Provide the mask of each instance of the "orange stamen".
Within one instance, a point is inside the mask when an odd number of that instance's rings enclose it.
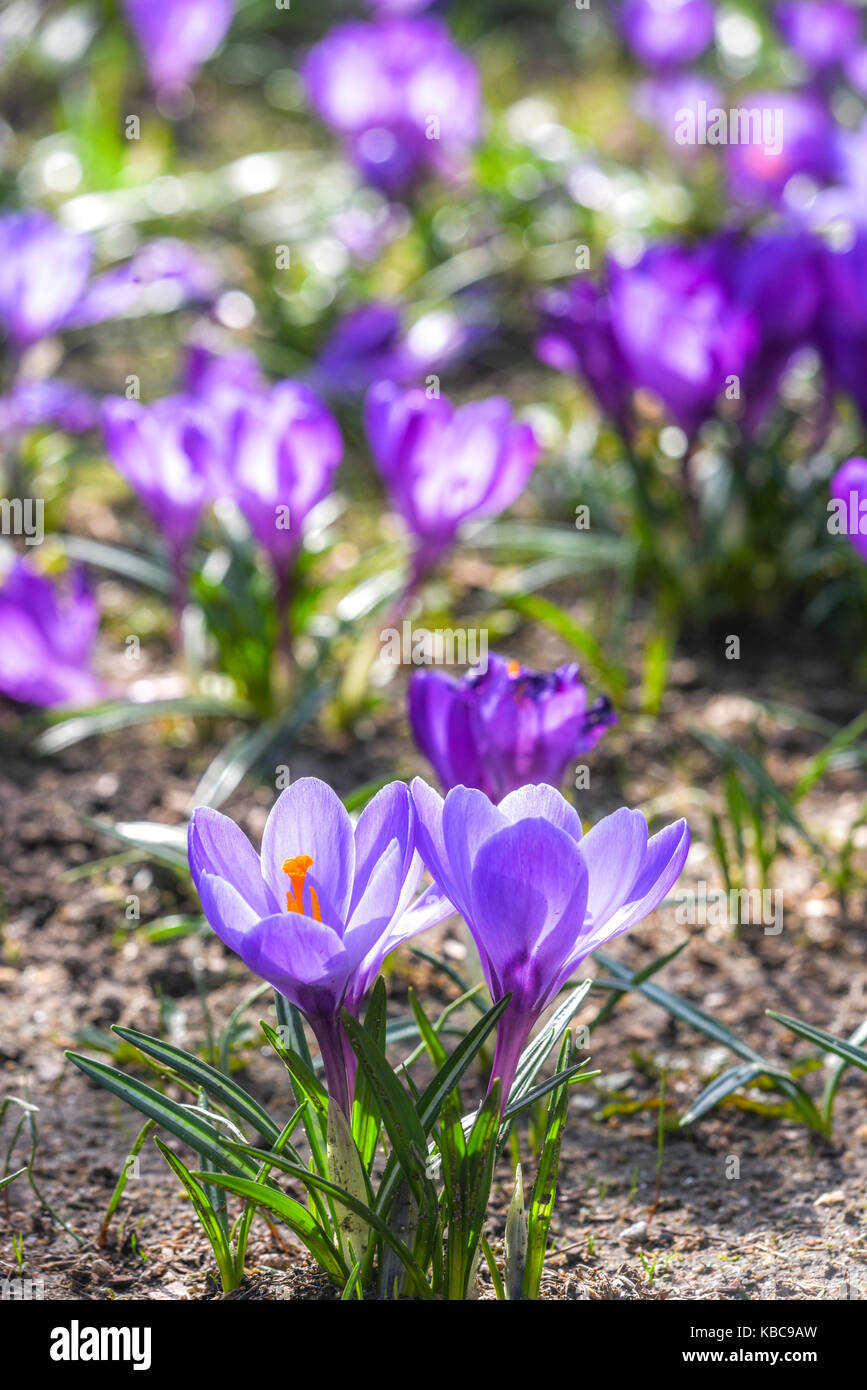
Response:
[[[287,901],[287,910],[291,913],[303,914],[303,893],[306,874],[313,864],[313,859],[308,855],[302,855],[287,859],[282,863],[282,869],[289,877],[291,886],[286,895]],[[312,914],[316,921],[322,921],[316,891],[311,886],[310,891]]]
[[[514,679],[520,674],[520,665],[519,661],[513,659],[508,662],[507,671],[509,677]]]

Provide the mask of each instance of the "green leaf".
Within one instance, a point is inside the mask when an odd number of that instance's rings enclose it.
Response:
[[[226,1171],[242,1176],[256,1175],[252,1165],[239,1159],[215,1127],[198,1115],[144,1083],[102,1063],[68,1051],[66,1057],[90,1078],[118,1097],[161,1125],[204,1157]]]
[[[563,1127],[568,1113],[569,1088],[565,1085],[552,1093],[548,1108],[545,1131],[539,1165],[530,1200],[527,1221],[527,1252],[524,1275],[523,1292],[525,1297],[531,1300],[538,1299],[556,1193]],[[558,1070],[568,1070],[566,1064],[572,1054],[571,1034],[567,1033],[563,1040],[558,1062]]]
[[[165,595],[171,592],[172,580],[169,566],[159,564],[133,551],[83,537],[61,534],[52,536],[52,544],[57,545],[66,557],[108,571]]]
[[[425,1174],[427,1151],[426,1135],[412,1101],[376,1043],[353,1016],[343,1009],[341,1016],[344,1029],[378,1104],[382,1120],[403,1173],[417,1199],[422,1202],[430,1185]]]
[[[793,805],[760,762],[738,745],[708,730],[692,726],[690,733],[721,761],[735,764],[750,777],[759,792],[773,804],[783,822],[790,826],[818,856],[824,859],[827,853],[803,825],[793,809]]]
[[[693,1123],[711,1110],[733,1092],[750,1084],[759,1077],[765,1074],[765,1069],[760,1063],[740,1062],[728,1069],[709,1083],[687,1110],[679,1122],[680,1127],[685,1127]]]
[[[503,1114],[503,1121],[511,1120],[516,1115],[548,1094],[562,1084],[573,1084],[578,1081],[592,1078],[601,1074],[598,1070],[590,1072],[583,1071],[589,1058],[585,1059],[550,1077],[532,1088],[506,1107]]]
[[[220,1272],[223,1292],[230,1292],[239,1285],[243,1269],[236,1268],[230,1241],[210,1201],[206,1190],[171,1149],[155,1137],[155,1143],[163,1157],[187,1192],[196,1215],[211,1246]]]
[[[239,718],[247,715],[246,709],[211,699],[190,696],[176,699],[134,703],[127,700],[105,704],[89,709],[86,713],[65,717],[47,730],[34,741],[34,747],[40,755],[55,754],[91,737],[117,731],[156,720],[171,718],[190,718],[196,716],[216,718],[225,717]]]
[[[794,1018],[767,1009],[766,1014],[797,1035],[811,1042],[822,1050],[834,1054],[849,1063],[863,1070],[867,1070],[867,1051],[851,1042],[837,1037]]]
[[[417,1291],[421,1297],[429,1298],[430,1290],[424,1272],[416,1262],[411,1252],[376,1211],[327,1179],[285,1160],[245,1145],[240,1147],[244,1153],[272,1164],[293,1177],[305,1186],[317,1189],[351,1210],[375,1230],[394,1250],[413,1279]],[[286,1213],[286,1203],[290,1202],[307,1218],[310,1214],[282,1192],[245,1179],[217,1175],[210,1179],[226,1189],[264,1206],[293,1226]],[[349,1274],[346,1270],[340,1283],[342,1288]],[[205,1173],[193,1176],[209,1177]]]
[[[203,1089],[216,1101],[226,1106],[251,1125],[272,1145],[279,1137],[280,1129],[267,1112],[258,1102],[222,1072],[191,1054],[170,1043],[163,1042],[135,1030],[115,1025],[112,1031],[143,1053],[176,1072],[194,1085]]]
[[[375,1155],[382,1123],[379,1105],[365,1070],[361,1068],[357,1076],[352,1111],[352,1132],[366,1172],[370,1171]],[[384,1058],[387,1032],[387,994],[384,980],[380,975],[373,988],[367,1008],[364,1023],[364,1028]]]
[[[587,979],[571,990],[562,1004],[558,1006],[551,1018],[524,1050],[519,1061],[510,1095],[510,1102],[514,1103],[529,1090],[550,1051],[558,1044],[590,989],[592,981]]]
[[[295,1232],[326,1273],[343,1287],[349,1271],[329,1241],[325,1231],[306,1208],[279,1188],[266,1186],[258,1180],[205,1172],[193,1172],[192,1177],[235,1194],[273,1213]],[[243,1146],[243,1151],[270,1165],[274,1165],[293,1172],[302,1182],[322,1181],[306,1170],[266,1152]],[[342,1201],[345,1194],[338,1193]]]
[[[1,1178],[0,1179],[0,1190],[1,1190],[10,1184],[18,1177],[27,1171],[26,1164],[25,1166]]]
[[[867,710],[833,736],[825,747],[804,766],[792,795],[792,801],[795,802],[802,798],[824,774],[836,756],[854,743],[867,731]]]

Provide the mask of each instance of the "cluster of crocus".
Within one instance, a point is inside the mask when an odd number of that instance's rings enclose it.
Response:
[[[543,298],[543,330],[537,348],[544,360],[562,369],[573,364],[585,372],[601,403],[621,424],[629,419],[629,388],[643,387],[658,396],[687,435],[692,436],[711,413],[730,376],[740,376],[757,343],[754,318],[737,301],[720,269],[715,246],[708,244],[694,248],[672,245],[654,245],[631,267],[610,261],[605,292],[581,281],[570,295]]]
[[[0,583],[0,691],[16,701],[46,707],[92,703],[106,693],[106,686],[94,673],[90,663],[99,620],[98,606],[79,568],[73,574],[71,584],[63,585],[38,572],[29,560],[17,556]]]
[[[519,1056],[538,1018],[586,956],[642,919],[662,901],[683,868],[689,844],[687,824],[678,821],[650,839],[644,816],[624,808],[601,821],[584,837],[578,813],[550,786],[532,786],[513,792],[496,808],[482,792],[458,786],[443,800],[423,782],[391,784],[378,793],[354,826],[339,799],[324,783],[307,777],[281,793],[267,821],[259,856],[234,822],[207,807],[194,811],[189,830],[189,865],[209,923],[226,945],[303,1013],[318,1040],[331,1099],[348,1113],[353,1093],[354,1062],[339,1019],[342,1007],[357,1017],[362,1000],[390,950],[458,909],[473,934],[493,1001],[512,995],[499,1026],[492,1078],[501,1078],[505,1107]],[[435,885],[417,896],[423,862]]]
[[[123,9],[146,63],[151,84],[158,94],[189,84],[201,65],[211,57],[223,40],[231,24],[236,0],[149,0],[123,0]]]
[[[862,365],[867,344],[867,233],[858,230],[843,250],[832,250],[821,238],[801,228],[787,225],[746,235],[727,234],[711,238],[698,247],[656,246],[632,266],[611,265],[603,289],[584,279],[541,297],[542,322],[536,351],[551,367],[584,375],[605,410],[627,435],[631,431],[633,391],[640,388],[654,392],[690,438],[712,413],[731,382],[731,399],[740,401],[742,424],[750,432],[764,420],[775,401],[782,373],[795,354],[809,347],[820,354],[831,387],[849,391],[867,416],[867,396]]]
[[[688,63],[699,57],[710,45],[714,32],[715,11],[712,0],[623,0],[618,17],[621,30],[628,45],[641,62],[654,69],[666,69]]]
[[[523,489],[541,452],[530,424],[515,421],[509,401],[497,396],[455,407],[445,396],[432,397],[421,387],[405,391],[385,380],[372,387],[365,400],[365,424],[373,457],[389,491],[390,498],[414,540],[413,581],[429,569],[455,539],[461,523],[471,517],[493,517],[510,505]]]
[[[274,568],[280,600],[284,600],[289,568],[302,538],[304,521],[313,507],[329,492],[343,450],[338,424],[316,394],[306,385],[286,380],[269,388],[259,375],[254,357],[243,352],[216,356],[200,346],[193,350],[188,363],[185,392],[147,404],[112,397],[102,404],[102,421],[109,457],[138,493],[166,539],[178,584],[178,601],[183,598],[186,555],[205,505],[222,497],[234,501]]]
[[[429,760],[446,792],[459,785],[481,790],[496,804],[512,791],[531,783],[545,783],[560,788],[569,762],[591,750],[617,718],[608,699],[603,696],[590,705],[578,666],[572,663],[549,673],[532,670],[491,653],[485,672],[469,672],[460,680],[433,670],[415,672],[409,684],[409,718],[416,743]]]
[[[351,157],[367,181],[391,194],[404,190],[424,167],[452,177],[461,172],[469,150],[479,136],[480,101],[478,77],[471,59],[454,44],[445,26],[435,18],[384,18],[374,23],[349,22],[336,27],[310,52],[303,71],[309,99],[320,118],[343,137]]]

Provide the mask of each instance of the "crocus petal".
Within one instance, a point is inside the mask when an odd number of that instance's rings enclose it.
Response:
[[[204,872],[198,877],[197,888],[205,915],[212,929],[229,948],[243,956],[242,945],[246,937],[259,921],[259,916],[233,885],[222,878],[210,873]]]
[[[278,910],[280,904],[263,881],[259,857],[243,831],[228,817],[209,807],[198,807],[192,813],[188,833],[188,855],[191,873],[197,889],[204,872],[229,881],[258,917],[265,917]]]
[[[340,1006],[347,983],[347,954],[339,935],[328,926],[300,914],[281,913],[262,920],[244,935],[239,951],[248,967],[306,1013],[315,1014],[336,1013]]]
[[[690,834],[687,822],[681,819],[656,834],[649,840],[644,860],[625,900],[608,923],[618,934],[635,925],[656,908],[679,877],[687,858],[690,842]]]
[[[512,991],[518,1009],[532,1011],[543,1006],[551,979],[571,950],[584,919],[588,887],[586,866],[576,842],[565,832],[541,819],[530,819],[508,826],[489,838],[479,849],[472,872],[472,929],[481,953],[486,957],[495,999]]]
[[[336,917],[329,925],[336,928],[345,921],[352,893],[355,864],[355,850],[352,823],[348,813],[337,795],[324,783],[314,778],[303,778],[283,791],[269,814],[263,835],[261,857],[263,876],[279,902],[284,902],[289,883],[282,866],[286,859],[308,854],[313,860],[311,875],[326,891]]]
[[[355,881],[349,910],[352,915],[379,860],[393,841],[400,843],[402,854],[401,865],[402,873],[406,874],[412,859],[414,847],[413,838],[414,813],[409,789],[404,783],[394,782],[378,791],[361,813],[355,829]]]
[[[583,839],[580,849],[587,863],[589,875],[588,914],[593,924],[608,920],[626,899],[644,858],[647,847],[647,824],[641,812],[621,808],[594,826]]]
[[[513,823],[528,817],[543,818],[564,831],[576,842],[583,838],[583,829],[580,817],[577,812],[554,787],[547,784],[525,786],[509,793],[498,805],[497,810]]]
[[[416,813],[416,833],[419,852],[430,874],[462,915],[466,916],[463,897],[455,877],[452,872],[443,834],[443,820],[444,800],[422,778],[415,778],[410,786]]]
[[[505,827],[507,821],[483,792],[461,786],[452,790],[446,799],[443,811],[443,834],[453,877],[464,903],[471,902],[471,886],[474,861],[479,848],[489,837]]]

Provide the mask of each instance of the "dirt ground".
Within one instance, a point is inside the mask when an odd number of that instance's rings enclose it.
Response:
[[[24,1096],[40,1107],[36,1176],[49,1203],[81,1240],[77,1245],[19,1178],[0,1199],[0,1277],[40,1280],[45,1299],[205,1299],[221,1297],[210,1251],[183,1195],[155,1148],[146,1145],[103,1246],[94,1244],[102,1216],[138,1125],[135,1115],[66,1064],[62,1049],[75,1045],[95,1056],[94,1037],[119,1022],[196,1047],[206,1035],[206,1013],[217,1032],[256,982],[213,936],[156,945],[146,940],[143,923],[196,906],[169,869],[146,862],[86,866],[119,850],[84,818],[181,822],[196,780],[227,732],[145,728],[92,741],[41,762],[26,749],[9,708],[0,717],[0,808],[5,876],[0,963],[0,1093]],[[793,1122],[729,1103],[686,1132],[674,1126],[702,1085],[732,1057],[638,996],[628,996],[593,1036],[591,1054],[602,1076],[574,1090],[544,1297],[554,1299],[842,1299],[867,1293],[867,1077],[848,1072],[838,1096],[834,1144],[819,1141]],[[611,953],[636,969],[690,934],[689,944],[658,981],[700,1005],[772,1058],[807,1057],[810,1051],[763,1016],[769,1006],[838,1033],[851,1031],[867,1014],[863,893],[843,909],[796,843],[789,842],[771,877],[786,895],[783,933],[678,925],[669,906],[616,943]],[[687,733],[695,724],[740,738],[756,714],[756,692],[841,724],[859,711],[818,659],[762,668],[691,655],[676,662],[664,720],[630,720],[593,754],[592,789],[579,804],[586,822],[624,802],[645,807],[659,821],[685,813],[693,826],[693,848],[683,883],[718,882],[702,804],[715,790],[713,764]],[[344,793],[379,775],[427,774],[398,718],[384,716],[367,742],[312,739],[290,755],[293,778],[313,771]],[[239,1298],[328,1299],[335,1295],[301,1251],[280,1243],[257,1220]],[[803,819],[822,836],[841,839],[865,793],[858,769],[828,776],[802,805]],[[773,775],[788,784],[822,739],[780,718],[763,722]],[[281,1069],[248,1032],[238,1077],[280,1116],[289,1102]],[[407,1011],[406,984],[411,979],[432,1004],[448,1000],[451,987],[417,958],[402,956],[389,977],[393,1014]],[[273,792],[245,787],[225,807],[258,842]],[[668,1123],[656,1210],[658,1102],[664,1066]],[[444,945],[459,963],[465,940],[453,921],[425,944]],[[141,924],[123,917],[130,893],[141,899]],[[246,1015],[251,1024],[271,1011],[266,997]],[[564,657],[554,645],[536,654],[541,665]],[[592,1018],[603,996],[593,994],[577,1021]],[[497,1201],[508,1201],[510,1174],[504,1167]],[[0,1134],[0,1152],[11,1137],[11,1111]],[[498,1212],[492,1222],[495,1249],[501,1225]],[[485,1277],[480,1296],[494,1296]]]

